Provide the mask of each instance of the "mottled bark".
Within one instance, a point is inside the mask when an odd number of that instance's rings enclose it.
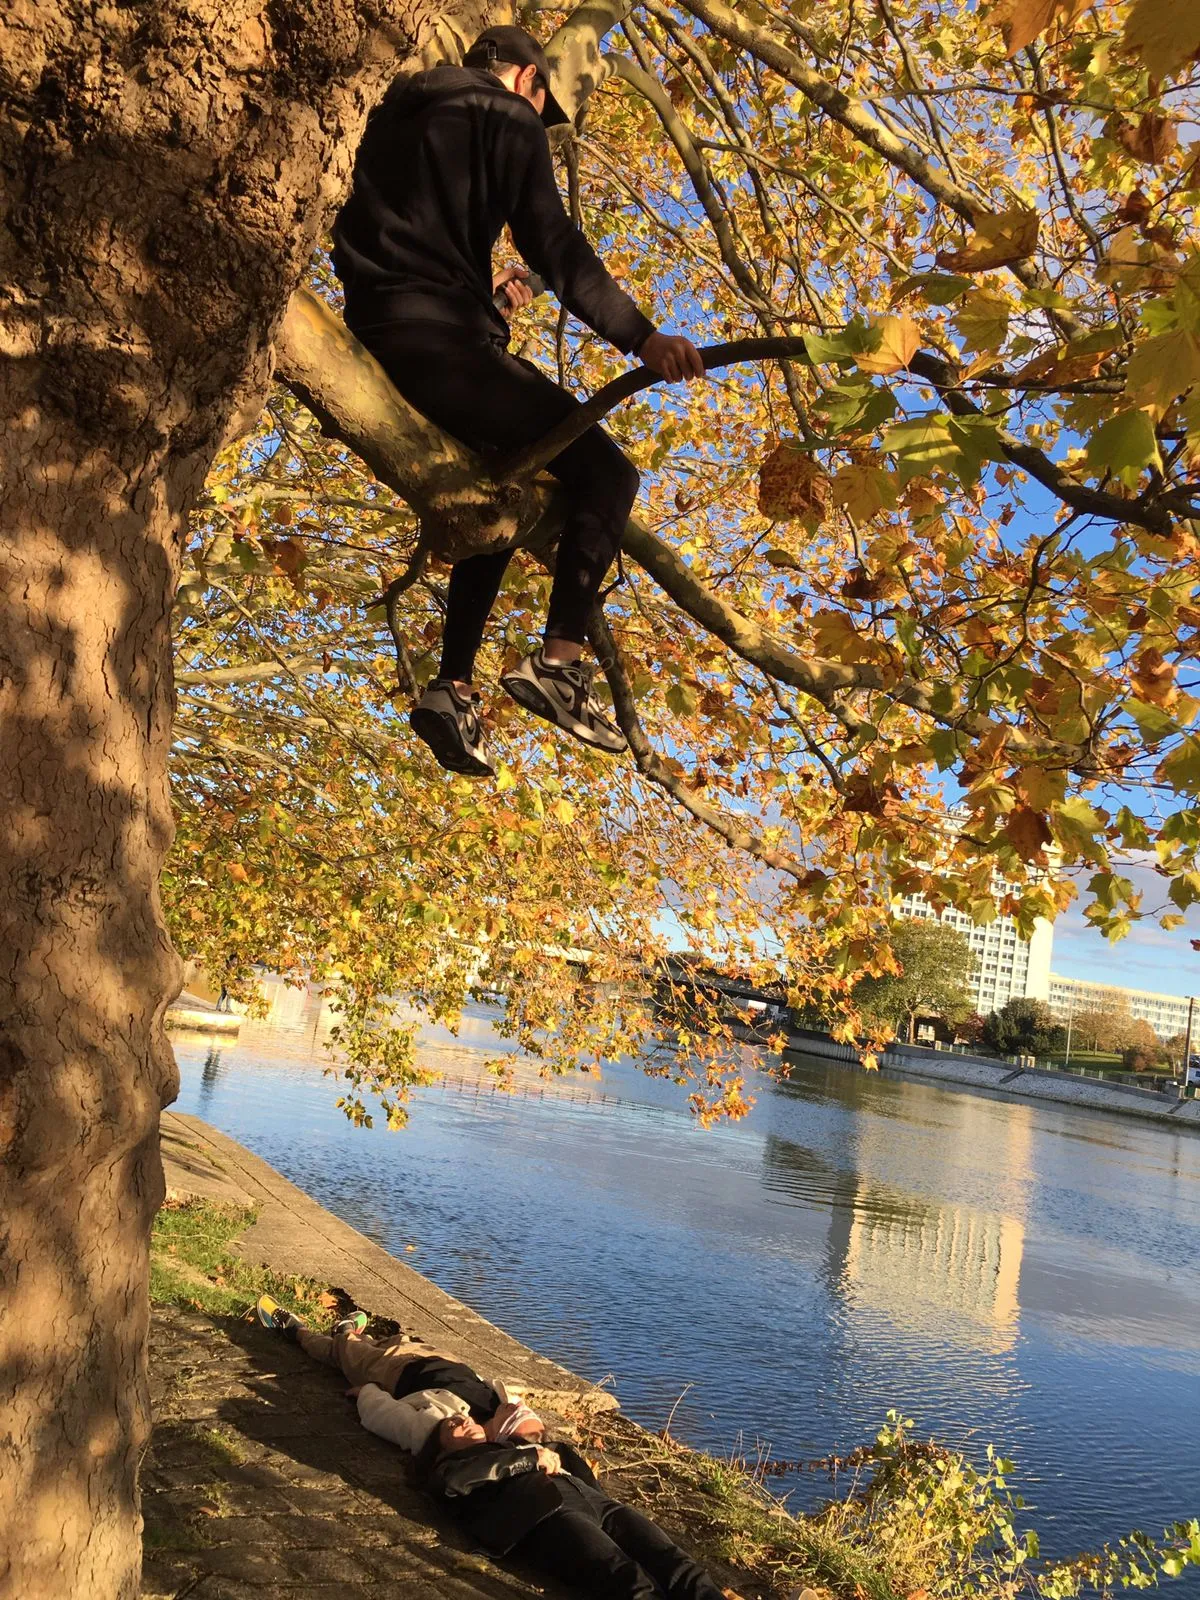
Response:
[[[157,1116],[176,1086],[160,1018],[179,980],[155,887],[170,835],[166,772],[171,706],[169,621],[184,517],[222,440],[257,412],[269,374],[273,334],[347,177],[364,115],[397,67],[450,33],[467,36],[508,11],[483,1],[230,0],[102,6],[95,0],[12,0],[0,10],[0,689],[0,1595],[9,1600],[133,1600],[140,1583],[136,1470],[146,1431],[147,1232],[161,1193]]]

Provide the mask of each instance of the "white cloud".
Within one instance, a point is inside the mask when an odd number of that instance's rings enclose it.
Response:
[[[1162,929],[1153,917],[1134,923],[1128,936],[1115,945],[1109,942],[1084,919],[1083,910],[1089,899],[1085,879],[1079,884],[1080,896],[1055,924],[1051,969],[1061,975],[1154,992],[1179,995],[1200,994],[1200,952],[1192,949],[1190,939],[1200,937],[1200,905],[1189,908],[1184,926],[1170,931]],[[1166,880],[1158,876],[1151,865],[1154,857],[1147,855],[1118,869],[1143,893],[1143,911],[1176,910],[1166,899]]]

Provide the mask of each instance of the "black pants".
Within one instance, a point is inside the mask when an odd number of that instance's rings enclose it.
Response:
[[[721,1592],[705,1571],[671,1541],[661,1529],[636,1510],[612,1500],[599,1491],[570,1479],[565,1487],[566,1503],[537,1525],[513,1552],[547,1575],[558,1578],[583,1595],[603,1600],[700,1600],[722,1600]]]
[[[449,323],[393,323],[356,331],[401,394],[420,413],[474,450],[509,453],[536,441],[578,406],[576,401],[529,362],[512,356],[482,335]],[[589,614],[615,556],[639,487],[639,473],[611,438],[596,425],[564,450],[547,468],[565,488],[570,506],[559,544],[545,636],[584,643]],[[469,682],[486,625],[512,551],[472,556],[454,565],[450,580],[440,676]]]

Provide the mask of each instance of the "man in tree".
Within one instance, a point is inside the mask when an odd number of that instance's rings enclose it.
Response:
[[[519,269],[492,276],[491,251],[505,223],[520,254],[577,316],[623,352],[632,352],[667,380],[703,377],[701,355],[686,338],[662,335],[613,280],[565,211],[554,179],[546,128],[568,120],[549,90],[550,68],[540,44],[518,27],[495,27],[480,36],[459,68],[447,65],[397,79],[370,121],[357,157],[352,194],[334,224],[334,266],[345,288],[345,322],[381,363],[398,391],[421,413],[475,449],[509,452],[536,441],[573,411],[577,402],[529,362],[507,354],[507,314],[532,298]],[[518,703],[597,749],[619,753],[626,741],[592,694],[591,669],[580,662],[589,616],[617,551],[639,484],[638,472],[604,431],[594,426],[562,452],[548,467],[565,488],[569,507],[559,545],[543,646],[501,681]],[[473,683],[474,659],[512,551],[506,550],[461,560],[451,572],[440,671],[412,712],[412,727],[449,771],[485,776],[495,772],[486,750]]]

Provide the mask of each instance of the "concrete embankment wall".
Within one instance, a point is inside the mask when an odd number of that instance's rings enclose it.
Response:
[[[1200,1130],[1200,1100],[1181,1100],[1174,1094],[1109,1083],[1045,1069],[1020,1069],[1005,1061],[936,1051],[916,1046],[892,1045],[881,1058],[881,1071],[968,1087],[981,1088],[1018,1098],[1060,1102]],[[789,1035],[788,1051],[858,1065],[859,1056],[853,1047],[814,1033],[794,1032]]]

